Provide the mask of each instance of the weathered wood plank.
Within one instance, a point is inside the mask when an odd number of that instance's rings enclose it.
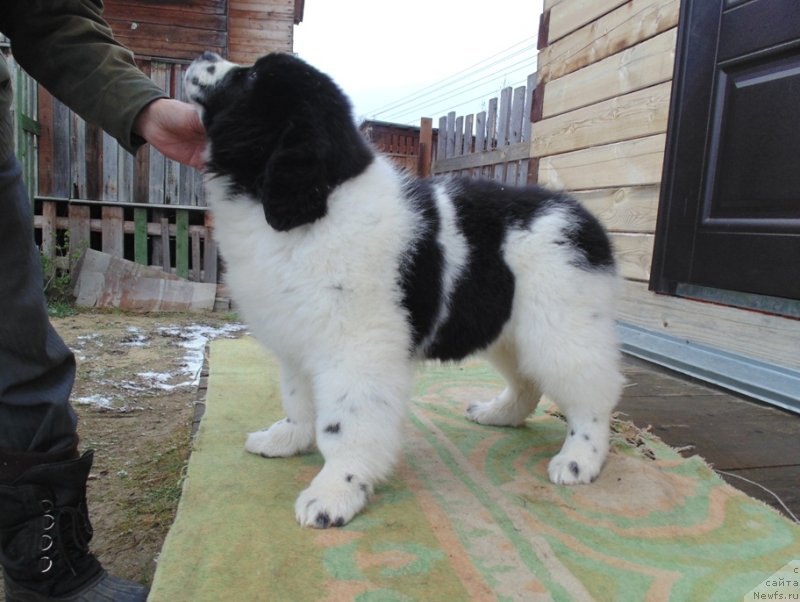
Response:
[[[667,126],[671,88],[671,81],[660,84],[565,113],[537,122],[533,137],[531,153],[533,157],[541,157],[665,132]]]
[[[448,113],[446,120],[446,147],[445,145],[446,152],[445,157],[450,158],[455,156],[455,120],[456,116],[454,111]]]
[[[486,150],[486,111],[481,111],[476,115],[475,122],[476,134],[475,147],[474,152],[482,152]]]
[[[417,175],[424,178],[429,176],[432,159],[432,118],[422,118],[420,125],[419,154],[419,160],[417,170]]]
[[[145,222],[146,232],[149,236],[160,236],[163,231],[162,223]],[[69,217],[57,216],[55,217],[56,230],[65,230],[69,228]],[[102,232],[103,219],[88,219],[90,232]],[[123,234],[135,235],[136,225],[136,221],[123,221]],[[190,225],[189,230],[190,235],[198,231],[202,238],[206,236],[206,226]],[[42,215],[34,215],[34,227],[41,230],[43,219]],[[169,224],[169,230],[170,236],[176,235],[176,226],[173,224]]]
[[[501,90],[497,127],[496,144],[498,150],[508,146],[509,140],[512,92],[511,88],[508,87]],[[506,181],[507,164],[501,163],[496,163],[494,167],[493,177],[495,181],[502,182]]]
[[[218,274],[217,266],[218,260],[218,252],[216,243],[213,237],[213,218],[210,213],[206,213],[204,224],[206,228],[207,235],[205,241],[203,271],[203,280],[206,282],[217,282]]]
[[[96,125],[88,123],[85,126],[86,141],[85,146],[86,155],[84,156],[86,176],[86,189],[85,193],[87,198],[96,199],[102,198],[104,185],[103,178],[103,131]]]
[[[648,290],[645,283],[626,281],[618,308],[618,317],[627,322],[658,332],[723,349],[746,356],[800,371],[800,355],[797,351],[800,338],[800,321],[783,317],[664,295],[658,295]]]
[[[53,167],[53,185],[52,194],[67,197],[72,196],[70,157],[70,113],[68,108],[59,101],[54,99],[53,142],[54,146]]]
[[[90,243],[90,217],[90,207],[83,205],[76,205],[70,204],[68,211],[69,249],[70,254],[79,254],[89,247]]]
[[[545,88],[543,103],[543,117],[549,117],[667,81],[671,81],[672,76],[676,43],[676,29],[673,28],[649,40],[560,78],[547,82]]]
[[[649,281],[653,250],[654,236],[646,233],[613,233],[609,234],[613,248],[619,272],[625,279],[631,280],[642,281]]]
[[[475,153],[468,155],[435,161],[432,168],[432,173],[438,174],[445,173],[467,169],[471,169],[501,164],[510,161],[515,161],[529,157],[529,143],[518,143],[513,145],[501,147],[496,150],[480,153]]]
[[[85,134],[86,124],[77,114],[69,113],[69,156],[84,158],[86,153],[86,141]],[[84,160],[73,160],[69,162],[70,174],[71,179],[69,196],[80,198],[86,197],[86,164]]]
[[[170,226],[168,218],[164,216],[164,212],[160,211],[154,211],[154,215],[159,213],[160,217],[161,230],[160,237],[155,238],[160,244],[160,264],[163,270],[169,272],[172,267],[170,241]]]
[[[57,234],[56,217],[56,204],[51,202],[42,202],[42,209],[41,234],[41,254],[52,260],[55,256],[56,252],[56,238]]]
[[[599,219],[608,230],[615,232],[630,232],[653,233],[655,229],[660,190],[658,185],[648,186],[608,188],[607,189],[579,191],[572,194],[591,212]]]
[[[118,185],[117,194],[118,202],[133,202],[134,196],[134,157],[130,154],[124,151],[117,145],[117,179]]]
[[[585,149],[539,159],[539,182],[544,185],[573,191],[621,186],[631,186],[655,184],[661,180],[665,140],[664,133],[652,136]]]
[[[548,36],[548,42],[552,43],[569,33],[592,21],[616,8],[628,0],[571,0],[556,4],[550,8],[550,20]]]
[[[436,157],[439,160],[444,160],[447,156],[446,146],[447,126],[447,116],[443,116],[439,118],[438,125],[438,131]]]
[[[546,82],[560,77],[603,59],[676,26],[678,21],[679,0],[630,0],[617,9],[590,23],[542,49],[538,56],[538,69],[540,81]]]
[[[488,105],[486,132],[486,152],[494,151],[497,146],[498,102],[498,98],[490,98]],[[482,168],[481,175],[485,177],[492,177],[494,173],[494,169],[491,165]]]
[[[101,211],[102,221],[102,251],[116,257],[124,257],[124,241],[123,232],[124,210],[120,207],[104,206]]]
[[[110,201],[115,201],[119,199],[119,159],[118,155],[119,149],[117,142],[112,137],[103,132],[102,178],[103,182],[100,199]]]
[[[38,193],[44,195],[52,195],[54,186],[54,140],[53,136],[54,118],[54,98],[45,90],[40,88],[38,96],[38,110],[41,135],[38,142],[38,161],[39,165],[38,182]]]
[[[175,261],[176,273],[179,277],[188,278],[189,274],[189,213],[185,210],[176,210]]]
[[[454,145],[453,156],[461,156],[464,154],[464,150],[463,146],[464,138],[463,130],[464,126],[464,116],[458,116],[455,121],[455,132]]]
[[[202,274],[201,251],[201,234],[198,230],[191,232],[191,268],[190,277],[192,281],[200,282]]]

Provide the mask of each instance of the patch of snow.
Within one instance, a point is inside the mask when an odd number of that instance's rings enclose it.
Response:
[[[137,376],[144,379],[153,388],[168,390],[186,386],[198,386],[203,364],[205,347],[209,341],[218,338],[229,338],[243,330],[245,326],[241,324],[231,324],[220,327],[216,327],[200,324],[196,324],[185,327],[171,326],[158,328],[160,336],[173,337],[177,339],[177,344],[187,350],[182,361],[180,373],[176,374],[150,372],[138,373]],[[191,380],[175,383],[168,382],[181,375],[189,376]]]
[[[130,326],[127,330],[128,334],[124,338],[121,343],[126,346],[133,347],[146,347],[151,339],[139,328],[135,326]]]
[[[113,408],[113,401],[106,397],[96,394],[76,398],[72,401],[80,405],[92,405],[99,408],[109,409]]]

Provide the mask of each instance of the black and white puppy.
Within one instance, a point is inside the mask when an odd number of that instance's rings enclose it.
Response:
[[[246,450],[269,458],[304,453],[316,445],[326,460],[323,468],[295,503],[299,524],[314,527],[342,526],[366,505],[375,484],[388,477],[399,455],[416,359],[456,360],[478,351],[486,356],[508,382],[498,397],[469,406],[466,417],[484,425],[521,426],[544,394],[557,403],[568,420],[567,440],[549,465],[549,479],[560,484],[588,483],[598,476],[609,448],[609,419],[623,387],[614,325],[615,265],[607,236],[597,221],[572,198],[536,187],[514,188],[487,181],[460,179],[414,180],[402,175],[370,148],[354,124],[348,99],[328,76],[289,54],[269,54],[247,68],[205,52],[186,72],[185,90],[199,111],[208,132],[206,195],[215,217],[215,236],[227,265],[227,282],[253,334],[280,359],[282,400],[286,418],[247,437]]]

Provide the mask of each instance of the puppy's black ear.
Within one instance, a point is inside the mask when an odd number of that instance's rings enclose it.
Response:
[[[329,187],[324,154],[319,147],[314,145],[314,141],[298,141],[298,131],[291,127],[282,137],[277,149],[271,156],[266,165],[261,199],[266,219],[270,226],[279,231],[287,231],[293,228],[316,221],[326,214]]]

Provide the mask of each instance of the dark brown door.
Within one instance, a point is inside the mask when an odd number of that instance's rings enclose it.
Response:
[[[800,300],[800,2],[796,0],[682,0],[676,63],[651,288],[672,294],[681,283]]]

